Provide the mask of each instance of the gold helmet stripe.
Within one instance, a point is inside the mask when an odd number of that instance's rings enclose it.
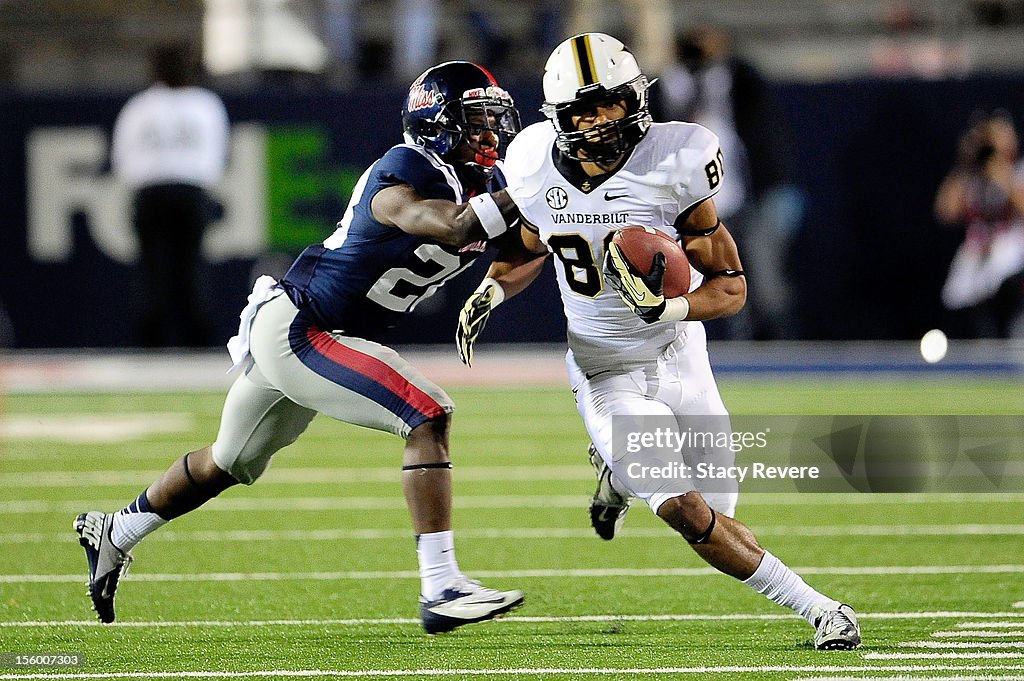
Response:
[[[573,38],[572,47],[577,69],[579,79],[581,86],[591,85],[597,82],[597,73],[591,48],[589,34],[583,34]]]

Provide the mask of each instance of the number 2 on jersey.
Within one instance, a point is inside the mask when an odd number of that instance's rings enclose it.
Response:
[[[425,268],[441,268],[433,272],[418,273],[406,268],[392,268],[386,271],[367,293],[367,298],[387,309],[398,312],[407,312],[412,310],[419,301],[429,296],[446,281],[471,265],[472,260],[463,264],[459,256],[446,252],[439,246],[432,244],[422,244],[413,252]]]

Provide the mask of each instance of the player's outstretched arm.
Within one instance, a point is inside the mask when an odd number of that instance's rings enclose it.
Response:
[[[393,226],[407,233],[431,239],[451,246],[463,246],[476,241],[490,239],[505,233],[519,217],[518,209],[505,190],[490,194],[482,194],[474,197],[464,205],[442,199],[423,199],[412,186],[402,184],[381,189],[372,199],[371,208],[374,217],[383,224]]]
[[[471,367],[475,342],[484,328],[491,312],[505,299],[518,294],[534,281],[542,269],[546,250],[534,234],[524,227],[520,230],[515,230],[498,239],[499,251],[489,268],[485,278],[465,303],[460,313],[456,336],[456,345],[461,362]]]
[[[683,225],[677,227],[683,238],[683,247],[691,264],[704,275],[705,280],[699,287],[685,296],[689,305],[687,320],[707,320],[733,315],[743,307],[746,299],[747,287],[736,243],[727,229],[720,221],[713,200],[707,199],[691,212]],[[710,234],[702,234],[712,230]]]
[[[539,239],[534,228],[524,222],[519,229],[514,229],[495,242],[498,250],[486,276],[500,282],[506,299],[518,294],[528,287],[538,276],[543,266],[544,256],[548,255],[547,249]]]

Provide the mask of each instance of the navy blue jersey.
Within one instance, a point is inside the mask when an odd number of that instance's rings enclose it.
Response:
[[[453,167],[418,145],[402,144],[392,148],[363,174],[356,186],[345,214],[334,233],[321,244],[310,246],[301,253],[281,282],[293,301],[320,328],[375,341],[419,302],[432,294],[446,281],[470,265],[484,250],[483,242],[460,248],[441,244],[433,240],[409,234],[395,227],[381,224],[372,215],[370,204],[377,192],[387,187],[402,184],[411,185],[422,198],[447,200],[463,203],[472,196],[457,177]],[[493,192],[503,188],[506,182],[497,167],[487,189]]]

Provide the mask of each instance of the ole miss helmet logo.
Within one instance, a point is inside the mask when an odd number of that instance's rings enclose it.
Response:
[[[408,98],[407,110],[410,112],[430,108],[439,103],[438,99],[438,95],[434,89],[429,89],[421,84],[416,84],[411,87]]]

